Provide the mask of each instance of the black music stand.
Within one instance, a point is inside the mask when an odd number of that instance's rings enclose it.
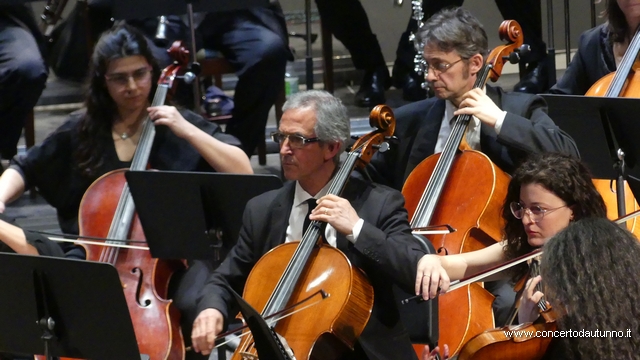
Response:
[[[624,193],[623,180],[627,180],[635,199],[640,199],[640,145],[637,138],[640,133],[640,124],[636,118],[640,112],[640,99],[593,97],[543,94],[543,98],[547,101],[549,115],[560,128],[570,134],[577,144],[582,159],[589,167],[595,178],[619,180],[617,192],[619,209],[624,210]]]
[[[0,253],[0,282],[2,288],[0,298],[0,352],[19,354],[45,354],[49,360],[52,356],[59,356],[99,360],[121,359],[126,360],[149,359],[140,355],[132,323],[116,269],[109,264],[56,258]]]
[[[265,192],[282,186],[282,182],[276,175],[249,175],[210,173],[155,171],[127,171],[125,175],[153,258],[186,259],[201,259],[221,261],[237,240],[242,222],[242,216],[246,203],[252,198]]]
[[[268,326],[263,317],[250,305],[228,285],[223,284],[228,291],[234,296],[244,320],[249,328],[254,339],[256,350],[258,354],[258,358],[274,360],[291,360],[291,358],[287,353],[283,345],[276,334],[274,329]]]

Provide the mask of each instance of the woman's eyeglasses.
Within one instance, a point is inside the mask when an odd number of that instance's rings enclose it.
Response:
[[[149,75],[153,69],[145,67],[137,70],[131,73],[120,73],[106,74],[105,77],[106,81],[111,83],[119,87],[126,87],[129,83],[130,79],[133,79],[136,84],[143,84],[149,82],[151,77]]]
[[[543,219],[544,216],[549,213],[556,210],[568,206],[566,205],[551,209],[546,209],[538,205],[528,207],[524,207],[521,203],[515,201],[510,203],[510,209],[514,217],[518,219],[522,219],[526,211],[529,215],[530,219],[534,222],[538,222]]]

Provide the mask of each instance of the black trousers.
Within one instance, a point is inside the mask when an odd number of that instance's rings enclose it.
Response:
[[[17,153],[16,147],[22,132],[27,116],[37,102],[45,86],[48,73],[47,68],[32,33],[16,24],[11,20],[0,13],[0,158],[9,159]]]
[[[196,44],[198,48],[203,47],[221,52],[234,68],[238,77],[238,81],[235,88],[233,118],[227,125],[226,132],[237,137],[241,142],[244,150],[250,157],[265,135],[264,131],[267,121],[269,112],[283,86],[286,63],[290,55],[286,41],[278,34],[266,26],[250,11],[239,10],[232,12],[211,13],[207,15],[197,29],[196,36]],[[190,39],[187,27],[179,21],[172,21],[166,37],[176,39]],[[149,38],[153,38],[157,28],[157,20],[132,22],[136,26],[142,29]],[[170,64],[170,60],[165,48],[156,45],[151,47],[162,66]],[[264,11],[264,18],[269,17],[272,10],[266,8],[258,11]]]
[[[191,334],[194,321],[198,314],[197,309],[197,302],[200,289],[202,289],[208,280],[209,276],[218,265],[208,261],[195,260],[189,262],[189,268],[182,272],[174,274],[171,280],[169,292],[169,297],[174,301],[174,305],[180,310],[181,316],[180,324],[185,343],[188,347],[191,343]],[[209,357],[191,351],[187,351],[186,356],[186,360],[205,360]]]
[[[524,38],[524,42],[532,47],[529,55],[522,60],[526,63],[534,63],[543,60],[546,55],[546,46],[542,38],[542,24],[541,5],[540,0],[494,0],[504,19],[515,20],[519,23],[523,30]],[[396,62],[394,66],[399,68],[408,70],[413,69],[414,65],[413,61],[415,52],[413,43],[409,41],[409,36],[411,32],[415,32],[417,27],[417,21],[410,19],[406,30],[401,36],[396,53]],[[427,19],[439,11],[447,7],[463,6],[464,0],[423,0],[423,8],[425,15],[425,19]],[[499,23],[494,25],[493,28],[484,23],[486,32],[497,31]]]
[[[343,43],[351,55],[355,68],[363,70],[373,70],[381,66],[385,66],[385,61],[379,44],[377,38],[373,33],[370,26],[367,15],[359,0],[316,0],[317,7],[323,24],[327,27],[336,38]]]

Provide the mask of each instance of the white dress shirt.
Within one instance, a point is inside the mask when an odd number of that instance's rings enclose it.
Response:
[[[301,240],[303,235],[302,231],[304,220],[308,212],[308,206],[306,202],[309,198],[314,198],[318,199],[327,194],[331,181],[317,193],[314,197],[308,193],[296,182],[294,198],[289,219],[289,224],[286,231],[286,242],[297,241]],[[336,247],[337,239],[337,232],[334,227],[327,223],[325,230],[325,239],[330,245]],[[363,219],[359,219],[352,231],[352,234],[345,236],[350,242],[355,243],[364,223]]]

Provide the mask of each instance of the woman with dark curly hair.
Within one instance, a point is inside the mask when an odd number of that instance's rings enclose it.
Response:
[[[558,338],[560,352],[554,352],[553,358],[574,359],[640,359],[640,308],[637,304],[640,300],[640,255],[640,243],[634,235],[609,220],[597,218],[588,218],[575,222],[560,232],[546,245],[540,264],[541,276],[536,281],[541,279],[546,300],[553,305],[557,317],[558,330],[572,331],[575,335]],[[578,336],[581,330],[589,331],[591,336]]]
[[[434,298],[439,290],[443,292],[448,291],[450,280],[458,280],[476,274],[542,247],[551,238],[574,221],[589,217],[606,218],[606,206],[601,196],[593,185],[590,173],[586,166],[574,157],[555,153],[533,155],[517,168],[510,182],[504,204],[502,214],[505,224],[503,230],[503,241],[477,251],[446,256],[426,255],[419,261],[416,282],[416,294],[422,293],[425,299]],[[544,294],[533,291],[535,283],[530,281],[522,296],[518,314],[519,323],[533,321],[539,316],[537,304]],[[525,275],[527,268],[523,265],[487,278],[485,281],[504,279],[518,280]],[[428,350],[425,358],[429,357]]]
[[[640,0],[606,0],[606,7],[604,14],[608,21],[583,33],[580,38],[578,50],[572,60],[562,78],[548,92],[572,95],[584,95],[594,83],[604,76],[616,70],[631,41],[640,23]]]
[[[504,204],[502,214],[505,223],[503,231],[503,241],[477,251],[446,256],[426,255],[419,262],[416,283],[416,294],[422,293],[425,299],[435,297],[439,288],[442,293],[448,289],[450,280],[459,280],[505,262],[543,246],[547,240],[566,227],[570,222],[587,217],[606,217],[606,206],[592,183],[589,170],[578,160],[570,156],[553,153],[532,156],[517,168],[510,182]],[[526,273],[526,267],[519,267],[509,272],[498,274],[487,281],[508,278],[519,279]],[[520,321],[524,322],[532,320],[530,310],[535,310],[535,298],[520,307]]]
[[[160,72],[144,37],[136,29],[122,24],[106,32],[97,43],[93,53],[88,86],[88,95],[85,101],[86,109],[73,114],[41,144],[30,149],[24,157],[15,157],[0,179],[0,212],[4,211],[5,204],[19,197],[27,188],[35,187],[48,203],[56,208],[61,229],[64,233],[78,234],[77,218],[80,202],[85,191],[98,177],[112,170],[129,167],[140,137],[143,123],[147,116],[155,123],[156,134],[149,161],[151,168],[161,170],[194,171],[213,171],[243,173],[252,173],[249,160],[239,147],[240,143],[236,138],[222,133],[219,127],[188,111],[179,111],[173,106],[150,107]]]

